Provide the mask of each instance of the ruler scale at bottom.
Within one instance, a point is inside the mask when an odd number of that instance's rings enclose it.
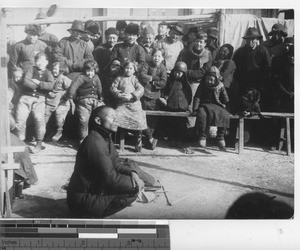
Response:
[[[67,250],[93,250],[97,249],[102,250],[121,250],[125,249],[130,250],[170,250],[170,242],[169,223],[165,221],[116,221],[94,220],[41,220],[15,220],[5,219],[0,221],[0,250]]]

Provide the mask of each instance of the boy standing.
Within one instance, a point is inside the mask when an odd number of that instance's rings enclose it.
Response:
[[[19,139],[23,140],[25,139],[26,123],[30,113],[32,112],[35,125],[34,127],[36,136],[36,146],[32,149],[32,153],[38,153],[42,148],[42,143],[45,133],[45,96],[53,89],[54,85],[54,80],[53,76],[50,71],[46,68],[48,64],[48,59],[45,53],[40,52],[35,57],[35,66],[31,67],[27,72],[23,83],[23,87],[22,94],[17,106],[16,115],[16,132]]]
[[[180,41],[180,37],[184,35],[183,32],[183,28],[181,25],[177,24],[175,25],[171,25],[169,26],[170,32],[169,36],[166,37],[158,42],[158,48],[164,49],[165,53],[165,59],[167,71],[168,75],[174,67],[178,56],[181,51],[184,47],[183,43]]]

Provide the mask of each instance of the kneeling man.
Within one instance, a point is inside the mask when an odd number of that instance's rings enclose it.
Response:
[[[144,172],[132,161],[128,159],[123,160],[119,158],[116,150],[114,144],[111,139],[111,133],[116,132],[118,127],[115,123],[116,115],[114,109],[107,106],[102,106],[95,109],[90,116],[89,125],[89,134],[84,140],[78,149],[74,171],[71,177],[67,192],[67,200],[70,211],[74,217],[89,218],[103,218],[119,211],[128,206],[135,201],[139,193],[145,185],[151,186],[155,181],[153,177]]]

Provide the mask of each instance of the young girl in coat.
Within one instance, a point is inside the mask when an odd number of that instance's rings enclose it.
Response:
[[[229,113],[226,109],[226,106],[229,100],[224,84],[220,80],[220,73],[218,69],[214,65],[206,74],[199,86],[194,97],[193,113],[197,114],[196,125],[195,127],[197,136],[199,136],[199,143],[200,147],[206,147],[206,131],[209,126],[214,126],[218,127],[217,134],[218,145],[221,150],[225,150],[225,142],[224,137],[226,128],[230,128],[229,127],[230,120]]]
[[[136,143],[135,148],[137,152],[140,152],[142,147],[142,131],[147,129],[146,114],[142,107],[140,99],[144,93],[144,87],[140,83],[135,75],[136,69],[135,63],[131,61],[127,61],[123,66],[123,74],[115,79],[112,84],[111,89],[111,93],[115,98],[117,103],[116,106],[116,110],[117,118],[116,122],[121,129],[133,130],[135,134],[136,138]]]

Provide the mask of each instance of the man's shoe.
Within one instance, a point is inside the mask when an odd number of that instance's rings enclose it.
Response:
[[[154,150],[155,149],[157,145],[158,139],[153,138],[152,141],[151,143],[150,141],[150,146],[151,150]]]
[[[31,148],[31,153],[34,154],[35,154],[39,152],[43,149],[42,145],[42,141],[37,141],[37,142],[36,146],[32,149]]]
[[[226,147],[225,149],[226,144],[224,139],[220,139],[222,140],[218,140],[218,145],[220,150],[225,151],[226,151]]]
[[[58,130],[54,136],[52,137],[52,141],[55,142],[57,142],[62,136],[62,130]]]
[[[199,140],[199,145],[200,147],[205,148],[206,146],[206,139],[203,139],[203,138]]]

